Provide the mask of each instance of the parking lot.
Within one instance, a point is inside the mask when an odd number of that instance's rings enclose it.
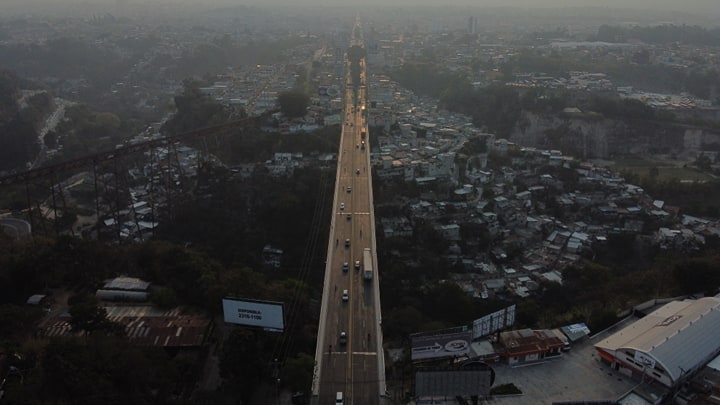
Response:
[[[522,396],[494,397],[487,403],[494,404],[550,404],[554,402],[617,400],[638,385],[637,382],[601,363],[593,345],[623,326],[618,324],[613,330],[595,337],[573,345],[572,349],[558,358],[543,363],[511,367],[506,364],[493,364],[496,374],[495,386],[512,383],[522,391]]]

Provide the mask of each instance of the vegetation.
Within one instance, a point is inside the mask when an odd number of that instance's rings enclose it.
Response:
[[[26,336],[33,333],[33,328],[34,322],[38,321],[43,315],[41,308],[31,307],[13,303],[4,303],[0,305],[0,342],[17,341],[21,341]]]
[[[681,208],[683,212],[691,215],[706,216],[715,218],[720,217],[720,207],[718,203],[720,196],[720,188],[717,180],[706,181],[702,180],[695,182],[681,182],[678,176],[668,176],[664,168],[658,168],[658,175],[654,177],[650,171],[646,174],[633,171],[624,171],[623,175],[629,183],[638,185],[655,198],[665,201],[669,205]],[[701,175],[695,171],[694,175]],[[689,171],[691,169],[681,169]]]
[[[220,298],[229,295],[281,301],[294,297],[292,309],[300,320],[293,325],[292,340],[280,376],[283,385],[297,391],[308,389],[312,376],[317,320],[309,300],[318,296],[321,274],[316,272],[307,280],[295,279],[300,273],[299,262],[314,268],[322,267],[323,253],[316,246],[303,244],[313,228],[327,230],[327,222],[314,222],[312,212],[327,200],[319,197],[330,192],[332,173],[314,169],[297,169],[292,177],[286,179],[271,177],[261,169],[248,179],[241,179],[225,168],[207,165],[200,170],[195,197],[176,202],[171,216],[156,233],[179,243],[157,241],[125,246],[114,246],[66,237],[50,240],[37,236],[34,241],[18,244],[5,239],[0,240],[0,328],[3,351],[9,348],[32,361],[24,365],[24,383],[9,380],[7,395],[17,403],[42,402],[47,394],[59,401],[118,403],[155,403],[161,397],[179,396],[187,384],[193,385],[194,359],[161,350],[137,349],[121,340],[121,331],[106,319],[104,312],[92,295],[104,279],[120,274],[144,278],[155,285],[152,301],[163,307],[181,304],[203,309],[212,314],[220,313]],[[227,384],[220,394],[247,400],[258,384],[271,378],[270,362],[278,335],[255,332],[245,333],[238,330],[232,336],[221,357],[221,370]],[[20,306],[31,294],[72,285],[77,295],[70,303],[74,329],[85,331],[85,340],[51,340],[49,344],[23,341],[34,330],[34,322],[43,314],[40,309]],[[337,151],[338,127],[323,132],[288,136],[251,131],[253,135],[227,142],[238,147],[235,157],[254,162],[263,154],[269,156],[276,150],[310,153],[314,150]],[[282,268],[266,274],[260,270],[263,264],[259,254],[267,242],[284,250]],[[116,122],[110,115],[87,114],[85,127]],[[116,357],[124,359],[93,378],[73,370],[98,370],[104,362],[113,362]],[[121,392],[123,383],[134,381],[136,375],[144,382]],[[93,352],[111,344],[114,349],[94,358]],[[235,340],[247,343],[249,350],[233,350]],[[85,381],[94,387],[84,387],[76,381]],[[194,126],[193,120],[187,120],[182,125]],[[133,367],[143,368],[134,374]],[[182,111],[193,111],[194,105]]]
[[[352,83],[356,86],[360,86],[360,81],[361,65],[360,67],[361,60],[365,58],[367,54],[364,48],[356,45],[352,45],[347,51],[348,58],[350,62],[350,67],[352,79]]]
[[[32,123],[36,131],[39,131],[44,123],[47,116],[53,111],[54,103],[52,96],[47,91],[42,91],[26,98],[25,102],[26,106],[20,111],[20,115],[25,122]]]
[[[686,91],[698,97],[708,99],[720,86],[720,72],[693,67],[680,69],[665,65],[631,62],[582,59],[577,59],[559,54],[545,55],[535,50],[525,49],[508,62],[508,69],[515,72],[543,72],[551,76],[560,77],[568,77],[570,71],[583,71],[606,74],[618,85],[629,85],[649,91],[665,91],[678,93]]]
[[[398,68],[390,72],[390,77],[406,88],[413,90],[416,94],[439,98],[447,93],[468,88],[469,84],[464,77],[456,73],[446,72],[434,65],[428,64],[405,63]]]
[[[93,295],[84,295],[76,298],[68,302],[70,303],[69,312],[71,316],[71,324],[74,330],[81,330],[88,334],[98,331],[117,332],[122,331],[121,327],[117,327],[107,319],[107,311],[99,305],[99,300]]]
[[[296,90],[292,90],[288,91],[282,92],[278,95],[278,104],[283,115],[289,118],[297,118],[305,116],[308,107],[310,102],[310,99],[308,95],[302,91]]]
[[[219,147],[214,154],[222,161],[230,165],[242,163],[253,163],[272,159],[274,152],[302,153],[307,156],[317,153],[337,153],[337,145],[339,144],[340,126],[325,127],[309,133],[302,133],[282,134],[278,132],[265,132],[253,126],[237,130],[229,130],[225,133],[205,140],[188,140],[188,143],[203,151],[208,144]]]
[[[658,44],[671,44],[679,42],[684,44],[699,45],[720,46],[720,28],[707,29],[699,26],[680,25],[668,24],[660,24],[662,25],[644,26],[637,26],[627,27],[603,25],[599,27],[597,35],[593,39],[600,41],[611,42],[626,42],[631,39],[638,39],[645,43]]]
[[[187,357],[182,354],[171,356],[161,349],[148,349],[131,346],[124,338],[98,334],[82,339],[54,339],[46,342],[36,341],[27,341],[20,350],[23,359],[15,359],[12,365],[22,370],[22,379],[10,376],[5,386],[5,400],[9,403],[44,403],[49,402],[123,404],[129,403],[144,404],[163,402],[172,396],[176,396],[187,382],[191,368]]]
[[[13,44],[0,47],[0,58],[6,67],[30,77],[56,77],[66,79],[83,79],[93,87],[107,87],[119,81],[132,64],[131,60],[123,58],[111,50],[109,46],[94,44],[79,38],[61,37],[50,38],[42,44]]]
[[[112,149],[128,137],[132,129],[115,114],[108,112],[99,112],[92,110],[85,104],[79,104],[66,108],[65,120],[60,123],[56,129],[57,137],[61,137],[63,146],[62,159],[67,160],[103,151]]]
[[[141,277],[157,285],[152,298],[158,306],[191,305],[214,315],[220,314],[220,299],[228,295],[282,301],[299,296],[293,309],[302,321],[292,332],[292,344],[279,378],[291,390],[307,389],[312,381],[316,312],[313,302],[320,295],[321,273],[303,276],[299,264],[322,269],[323,249],[306,242],[311,231],[327,232],[326,218],[318,222],[312,212],[328,212],[332,172],[320,168],[297,168],[289,178],[276,178],[259,167],[246,179],[227,167],[205,164],[200,167],[196,187],[186,198],[174,202],[170,216],[156,232],[158,240],[121,247],[64,237],[15,244],[0,238],[0,349],[11,348],[26,357],[24,385],[14,380],[8,382],[10,402],[155,403],[182,396],[184,383],[192,382],[193,359],[168,351],[130,347],[91,294],[104,278],[122,274]],[[714,293],[720,285],[716,269],[720,259],[711,239],[709,249],[692,256],[673,256],[653,251],[631,235],[615,235],[591,262],[564,270],[565,285],[541,284],[538,296],[518,301],[518,326],[541,327],[581,321],[597,331],[614,322],[617,311],[645,298],[697,292]],[[386,338],[404,342],[410,333],[460,325],[507,305],[507,299],[484,300],[467,296],[455,283],[448,281],[451,272],[463,272],[463,268],[442,258],[450,245],[430,222],[415,220],[412,238],[379,238],[382,273],[382,295]],[[441,98],[443,107],[471,115],[475,124],[502,135],[511,133],[523,110],[556,114],[570,104],[616,119],[668,120],[638,102],[606,97],[576,98],[568,93],[539,90],[520,91],[498,84],[474,91],[460,75],[435,70],[426,65],[406,65],[392,73],[397,80],[421,94]],[[269,159],[273,152],[336,152],[340,128],[332,127],[309,134],[281,135],[251,127],[192,142],[215,142],[218,158],[231,165]],[[261,383],[274,376],[272,365],[277,336],[259,331],[234,329],[222,346],[220,368],[227,383],[224,389],[244,402]],[[49,144],[62,137],[70,156],[110,148],[136,129],[136,123],[112,113],[94,111],[82,104],[68,110],[69,121],[48,138]],[[84,338],[73,340],[23,341],[43,312],[39,309],[20,306],[30,294],[71,285],[78,295],[70,302],[73,328],[86,332]],[[271,52],[265,44],[238,45],[224,36],[185,55],[172,74],[200,74],[236,64],[244,51],[259,60],[271,60],[282,45]],[[198,81],[188,81],[182,94],[174,98],[177,113],[162,129],[168,135],[228,122],[231,112],[200,92]],[[10,123],[19,116],[11,132],[32,140],[31,131],[51,100],[41,94],[28,100],[33,109],[20,114],[5,95],[17,94],[18,86],[1,82],[0,104],[9,106],[0,113]],[[428,192],[447,196],[448,185],[436,184],[425,188],[403,183],[378,185],[377,200],[399,194],[416,197]],[[307,105],[307,95],[293,91],[281,94],[279,105],[287,116],[303,116]],[[463,250],[470,239],[482,250],[495,242],[484,226],[461,225]],[[695,185],[676,198],[707,197],[703,212],[717,211],[717,185]],[[266,243],[284,250],[282,268],[265,272],[260,254]],[[548,60],[522,54],[519,60],[502,68],[506,81],[519,68]],[[471,155],[487,151],[483,138],[468,141],[462,152]],[[653,195],[662,196],[658,171],[646,188]],[[353,66],[366,56],[363,48],[353,47],[348,50]],[[512,384],[493,388],[493,395],[522,393]],[[153,41],[123,43],[141,54]],[[389,215],[408,215],[402,208],[384,207]],[[86,48],[71,41],[72,54]],[[511,256],[523,249],[518,245],[507,248]],[[667,191],[680,183],[662,183]],[[106,78],[98,74],[98,82],[114,77],[111,71]],[[445,213],[448,219],[453,215],[451,206]],[[15,153],[29,154],[19,146]]]
[[[200,82],[193,80],[186,80],[184,83],[184,89],[182,94],[174,97],[174,103],[177,110],[173,117],[166,122],[161,129],[161,132],[167,135],[173,135],[197,129],[226,123],[230,117],[229,111],[221,104],[200,91]]]
[[[311,320],[309,324],[298,324],[293,332],[293,349],[287,353],[291,361],[284,382],[298,390],[312,372],[312,363],[304,353],[313,353],[316,321],[309,304],[309,291],[307,286],[286,276],[271,279],[261,272],[245,267],[226,267],[202,254],[165,242],[152,242],[128,246],[112,246],[70,238],[62,238],[56,241],[38,240],[24,244],[9,244],[0,246],[0,289],[3,299],[0,303],[0,351],[11,350],[29,361],[23,367],[24,383],[12,380],[6,387],[6,393],[18,403],[42,402],[47,399],[93,403],[98,400],[104,403],[155,403],[194,385],[195,371],[199,366],[192,357],[161,349],[144,349],[131,346],[122,336],[122,330],[108,320],[92,294],[104,278],[121,274],[140,277],[162,287],[167,292],[176,290],[176,302],[205,309],[212,315],[220,313],[220,299],[228,295],[282,301],[297,297],[292,308],[301,320]],[[268,369],[277,335],[256,332],[236,330],[227,343],[221,361],[222,372],[233,392],[245,400],[260,381],[269,378]],[[43,312],[39,309],[20,306],[30,294],[65,285],[77,286],[78,295],[70,301],[73,329],[85,331],[84,339],[51,339],[44,341],[27,340]],[[236,345],[241,340],[249,345]]]
[[[231,172],[218,168],[206,167],[201,170],[198,188],[198,197],[177,205],[173,214],[175,220],[157,230],[161,237],[180,243],[190,243],[197,249],[205,251],[212,257],[227,264],[255,267],[261,266],[260,253],[267,243],[284,250],[284,262],[290,265],[301,262],[305,248],[303,243],[310,230],[312,215],[307,214],[314,210],[317,204],[325,205],[331,202],[318,200],[319,196],[328,192],[331,184],[318,182],[325,175],[317,169],[297,169],[292,177],[285,179],[272,178],[260,170],[245,181],[234,177]],[[328,224],[323,224],[323,230]]]
[[[169,69],[166,73],[177,80],[195,76],[202,76],[226,71],[228,67],[244,65],[270,64],[282,60],[285,51],[301,45],[309,39],[298,36],[270,41],[248,41],[239,42],[227,35],[217,37],[209,43],[199,44],[182,55],[175,68]],[[165,61],[159,67],[166,68]]]
[[[510,135],[520,117],[521,109],[519,93],[512,88],[501,84],[495,84],[482,89],[472,90],[467,88],[455,87],[446,90],[441,100],[442,104],[452,111],[456,111],[471,116],[475,126],[486,129],[502,137],[506,137]]]
[[[653,248],[648,242],[632,233],[612,233],[605,247],[597,246],[584,262],[563,271],[563,284],[541,283],[534,297],[515,300],[517,307],[516,327],[547,328],[583,321],[594,331],[602,330],[616,322],[618,313],[648,299],[699,293],[714,295],[720,287],[720,281],[710,269],[718,263],[720,238],[707,238],[705,249],[689,255],[678,255]],[[412,238],[385,238],[378,233],[379,243],[385,248],[379,252],[380,267],[384,269],[381,287],[382,291],[396,291],[393,295],[382,294],[385,318],[393,321],[384,324],[385,338],[390,341],[403,342],[410,333],[468,324],[474,319],[507,305],[507,298],[500,295],[497,300],[467,297],[449,278],[449,273],[465,273],[468,269],[439,259],[447,254],[448,243],[435,232],[434,228],[419,221],[414,221]],[[404,208],[390,204],[400,195],[406,198],[416,198],[426,190],[412,185],[398,186],[391,179],[376,182],[375,200],[379,205],[376,213],[380,216],[394,217],[403,216],[412,217]],[[460,228],[463,252],[485,251],[499,242],[491,236],[484,227],[464,223]],[[543,168],[543,172],[550,173],[573,189],[579,186],[572,170]],[[538,196],[546,211],[562,217],[572,210],[561,209],[554,202],[553,192],[544,197]],[[718,186],[713,184],[696,184],[683,187],[697,187],[697,201],[703,191],[713,197]],[[482,143],[480,139],[466,145],[469,153],[477,153]],[[522,247],[504,246],[510,258]],[[716,205],[717,197],[706,200],[705,205]],[[452,210],[445,208],[447,218],[452,218]],[[681,198],[689,198],[686,192],[674,190],[678,194],[685,194]],[[438,190],[438,198],[449,195]]]
[[[6,70],[0,70],[0,146],[0,172],[15,169],[24,169],[26,163],[33,159],[39,150],[36,131],[50,107],[45,101],[44,95],[32,98],[27,108],[21,109],[17,101],[20,95],[21,81],[14,73]]]

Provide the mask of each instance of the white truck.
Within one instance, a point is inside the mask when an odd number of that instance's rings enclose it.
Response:
[[[365,280],[371,280],[373,276],[373,270],[371,250],[370,248],[365,248],[363,254],[363,265],[364,269],[363,276]]]

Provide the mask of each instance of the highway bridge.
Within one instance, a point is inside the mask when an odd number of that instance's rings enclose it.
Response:
[[[337,170],[323,291],[312,391],[312,404],[336,404],[336,396],[340,391],[346,404],[384,404],[386,396],[384,357],[382,347],[381,318],[370,158],[370,143],[367,119],[367,87],[365,57],[360,60],[360,83],[354,83],[350,71],[350,60],[345,55],[345,85],[343,121]],[[362,31],[359,20],[356,20],[350,45],[363,47]]]

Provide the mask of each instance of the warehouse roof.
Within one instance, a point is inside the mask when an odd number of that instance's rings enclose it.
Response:
[[[667,304],[595,345],[596,348],[611,351],[629,349],[642,352],[650,356],[665,369],[674,382],[684,373],[702,366],[720,351],[720,298],[708,297],[697,300],[674,301]]]
[[[203,315],[184,311],[182,308],[178,307],[166,310],[151,306],[136,306],[109,305],[102,307],[106,310],[108,320],[120,324],[124,329],[128,340],[133,344],[141,346],[184,347],[198,347],[206,343],[206,339],[212,328],[211,319]],[[73,330],[68,315],[64,314],[48,322],[38,333],[42,336],[80,336],[82,332]]]
[[[144,291],[148,289],[150,283],[145,281],[138,278],[126,277],[116,277],[115,279],[107,280],[103,288],[109,290],[125,290]]]

